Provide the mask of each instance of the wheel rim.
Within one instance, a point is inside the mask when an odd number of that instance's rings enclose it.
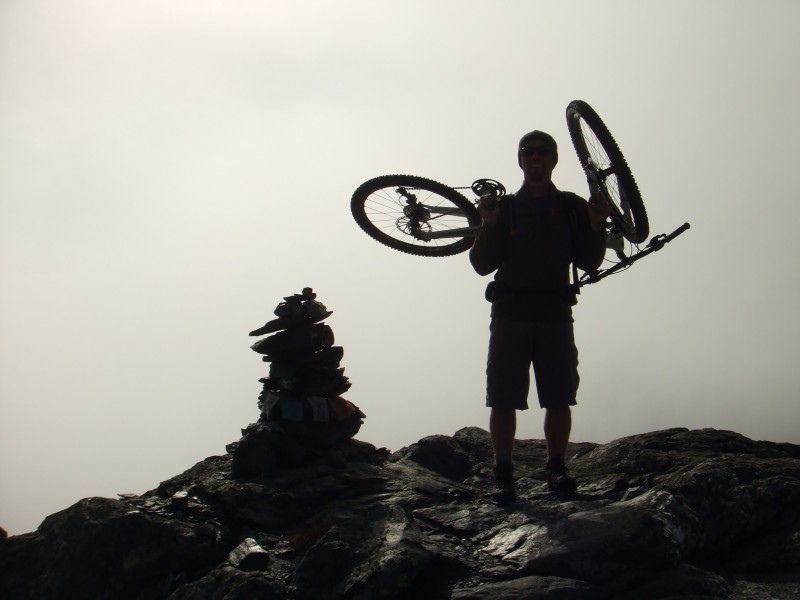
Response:
[[[615,218],[615,222],[628,232],[633,232],[635,228],[634,219],[629,202],[625,196],[625,187],[621,183],[614,163],[600,140],[593,131],[579,115],[574,115],[574,119],[580,131],[580,142],[582,147],[584,160],[583,167],[587,170],[587,174],[596,175],[599,186],[609,202]]]
[[[384,240],[392,240],[406,245],[429,249],[451,247],[462,238],[448,238],[425,240],[418,236],[427,233],[435,233],[467,227],[471,225],[467,214],[450,200],[432,191],[416,187],[402,187],[393,186],[380,188],[369,193],[363,202],[363,213]]]

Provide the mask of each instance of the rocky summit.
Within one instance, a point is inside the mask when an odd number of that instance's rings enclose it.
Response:
[[[85,499],[45,519],[35,532],[0,539],[0,599],[316,599],[557,599],[561,600],[694,598],[800,599],[800,446],[752,440],[728,431],[672,429],[623,438],[606,444],[578,443],[569,446],[568,467],[580,484],[576,495],[562,499],[548,491],[541,472],[546,455],[542,440],[518,440],[516,458],[518,501],[501,507],[490,501],[493,481],[489,433],[479,428],[464,428],[449,436],[431,436],[394,453],[354,439],[339,440],[331,446],[280,455],[261,473],[250,469],[233,476],[234,455],[243,451],[235,442],[225,455],[210,457],[145,494]]]

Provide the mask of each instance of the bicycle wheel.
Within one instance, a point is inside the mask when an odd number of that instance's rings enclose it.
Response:
[[[452,188],[426,178],[409,175],[385,175],[366,181],[354,191],[351,201],[351,212],[357,224],[372,238],[393,249],[420,256],[437,257],[449,256],[466,251],[471,247],[480,218],[476,208],[464,195]]]
[[[590,179],[594,177],[610,203],[612,224],[617,227],[625,238],[635,244],[645,241],[649,233],[648,219],[640,192],[628,165],[617,144],[606,126],[597,114],[586,102],[576,100],[567,105],[566,116],[569,133],[580,162]]]

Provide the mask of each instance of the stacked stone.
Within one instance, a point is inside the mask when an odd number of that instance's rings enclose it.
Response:
[[[263,361],[270,363],[269,376],[259,380],[263,385],[258,404],[261,411],[260,422],[265,423],[309,423],[336,423],[355,418],[359,420],[364,416],[354,405],[340,396],[352,386],[340,365],[344,348],[334,345],[333,329],[321,322],[333,313],[317,300],[312,288],[304,288],[301,293],[285,297],[273,313],[278,317],[250,333],[251,337],[271,334],[252,345],[252,350],[263,355]]]

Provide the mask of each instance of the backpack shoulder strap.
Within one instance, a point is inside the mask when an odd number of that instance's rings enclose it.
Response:
[[[571,288],[576,295],[580,293],[578,270],[574,260],[574,254],[576,245],[578,238],[578,226],[577,205],[579,196],[571,192],[563,191],[559,191],[562,200],[567,206],[568,227],[570,242],[573,254],[573,260],[571,263],[572,281]]]
[[[509,236],[513,234],[515,222],[514,205],[514,194],[505,194],[498,199],[501,222],[504,224],[504,232]]]
[[[570,235],[574,236],[577,231],[578,220],[577,215],[577,207],[579,196],[571,192],[563,191],[559,191],[564,202],[568,205],[567,210],[567,216],[569,221],[570,231]]]

